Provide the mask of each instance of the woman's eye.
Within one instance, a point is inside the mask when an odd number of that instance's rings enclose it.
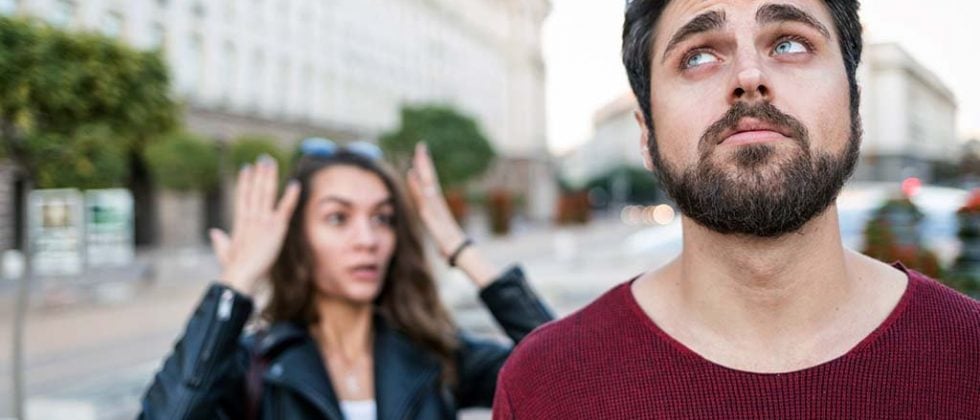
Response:
[[[336,226],[342,225],[346,220],[346,215],[339,213],[328,214],[325,218],[325,222],[329,225]]]
[[[394,226],[394,216],[389,214],[378,214],[373,217],[373,221],[375,225],[388,226]]]
[[[795,40],[784,40],[775,45],[773,52],[775,55],[792,54],[801,53],[805,53],[809,51],[808,47],[803,43],[799,41]]]
[[[703,51],[699,51],[701,52],[696,52],[688,56],[685,60],[683,64],[683,68],[686,69],[694,68],[709,63],[718,61],[718,58],[714,55],[710,53]]]

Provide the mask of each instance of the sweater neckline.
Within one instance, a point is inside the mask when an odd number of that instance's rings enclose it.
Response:
[[[908,276],[907,286],[898,302],[883,322],[847,352],[837,357],[815,365],[796,370],[783,372],[754,372],[725,366],[708,359],[685,345],[660,328],[646,313],[639,304],[632,292],[632,284],[641,277],[639,275],[619,286],[620,298],[624,300],[631,311],[641,324],[648,329],[682,356],[719,369],[737,374],[764,377],[771,377],[795,375],[800,375],[842,362],[870,348],[877,342],[879,338],[892,329],[894,325],[905,313],[911,301],[924,280],[906,267],[900,261],[891,265]]]

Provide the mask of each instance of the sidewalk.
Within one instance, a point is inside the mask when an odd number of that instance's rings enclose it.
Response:
[[[169,351],[208,282],[217,277],[218,267],[206,248],[144,255],[154,262],[156,280],[131,288],[110,284],[75,299],[63,299],[60,304],[34,305],[29,313],[26,339],[29,409],[34,418],[108,419],[131,418],[138,409],[139,398],[164,357]],[[531,226],[511,236],[498,238],[472,232],[483,252],[500,266],[520,261],[534,287],[557,313],[562,315],[578,308],[611,287],[643,271],[647,262],[628,257],[623,251],[623,239],[641,229],[623,225],[617,220],[603,219],[584,226],[565,227]],[[457,270],[450,270],[442,261],[433,261],[433,269],[440,283],[441,293],[461,326],[478,334],[499,336],[496,326],[477,299],[476,288]],[[0,346],[0,395],[10,396],[10,346]],[[0,315],[0,342],[7,343],[11,333],[11,318],[5,308]],[[476,411],[463,416],[469,419],[486,418],[485,412]],[[0,401],[0,417],[9,407],[9,400]]]

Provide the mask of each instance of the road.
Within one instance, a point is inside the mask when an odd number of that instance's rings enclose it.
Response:
[[[28,414],[29,419],[129,419],[137,413],[140,396],[180,333],[184,323],[217,269],[213,259],[203,251],[195,251],[200,257],[188,257],[187,253],[159,258],[156,280],[148,284],[125,283],[107,284],[78,296],[65,292],[49,292],[41,303],[32,303],[26,334]],[[679,237],[674,227],[629,227],[614,219],[605,219],[585,226],[562,228],[543,227],[526,229],[504,238],[491,238],[481,231],[473,233],[489,258],[502,265],[520,261],[533,286],[559,315],[565,315],[579,308],[606,290],[676,255]],[[444,300],[452,309],[460,325],[473,332],[491,335],[499,334],[489,315],[476,300],[476,289],[458,272],[436,262],[435,267]],[[1,345],[0,353],[0,418],[10,410],[11,372],[9,345]],[[0,296],[3,304],[0,313],[0,342],[7,343],[11,333],[11,297]],[[488,418],[487,410],[474,410],[463,413],[462,418],[470,420]]]

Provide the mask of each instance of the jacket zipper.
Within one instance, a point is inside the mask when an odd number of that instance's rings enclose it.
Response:
[[[210,368],[204,372],[200,372],[202,365],[209,361],[211,357],[217,342],[218,331],[220,331],[216,324],[230,319],[234,295],[231,290],[225,288],[220,297],[215,316],[215,320],[209,323],[206,330],[205,342],[200,356],[195,366],[194,373],[190,381],[191,385],[198,386],[203,382],[203,379],[210,370]]]

